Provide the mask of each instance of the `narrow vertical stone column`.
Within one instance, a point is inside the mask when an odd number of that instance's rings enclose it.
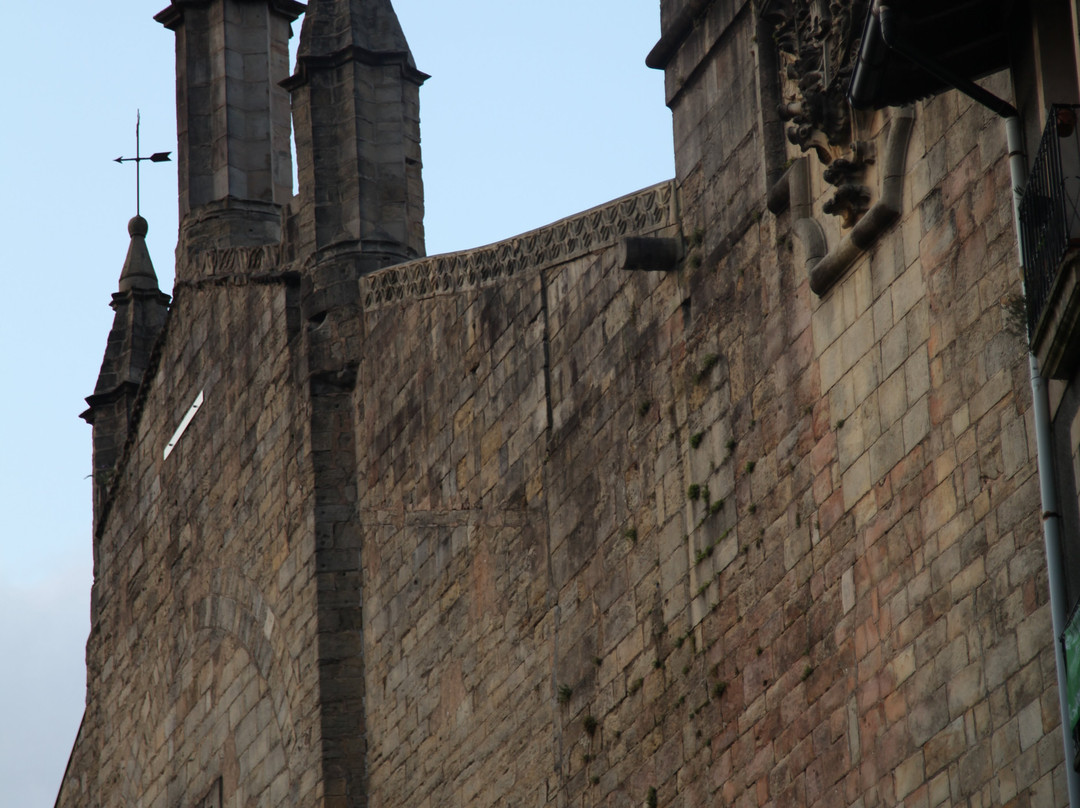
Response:
[[[179,202],[181,223],[180,254],[206,249],[274,244],[281,238],[281,209],[292,195],[291,132],[288,94],[279,83],[289,75],[288,42],[291,36],[291,25],[306,8],[293,0],[175,0],[154,18],[176,33]],[[184,262],[177,261],[178,279],[183,280]]]
[[[390,0],[315,0],[309,7],[301,37],[297,73],[285,84],[291,90],[296,133],[301,202],[301,226],[305,241],[322,255],[347,252],[358,253],[361,273],[425,255],[419,119],[419,88],[428,76],[417,69]]]

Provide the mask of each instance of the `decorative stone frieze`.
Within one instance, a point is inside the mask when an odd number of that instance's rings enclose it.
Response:
[[[407,299],[416,299],[494,284],[500,279],[562,263],[616,244],[621,237],[657,230],[676,223],[674,183],[666,182],[517,237],[478,249],[435,256],[389,268],[361,278],[361,293],[365,307],[371,308]]]

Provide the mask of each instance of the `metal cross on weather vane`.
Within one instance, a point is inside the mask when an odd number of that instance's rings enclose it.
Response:
[[[137,147],[136,152],[136,157],[120,157],[115,159],[116,162],[121,164],[125,162],[135,162],[136,166],[137,180],[137,215],[141,215],[141,162],[148,160],[155,163],[171,161],[171,152],[159,152],[146,157],[141,156],[140,145],[140,135],[141,111],[137,111],[136,140]]]

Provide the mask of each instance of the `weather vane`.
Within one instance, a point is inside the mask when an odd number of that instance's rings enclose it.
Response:
[[[172,161],[170,158],[171,152],[159,152],[146,157],[141,156],[140,143],[140,135],[141,111],[137,111],[136,138],[137,149],[136,150],[136,157],[119,157],[114,160],[118,163],[131,162],[136,162],[137,186],[137,215],[141,215],[141,178],[140,174],[141,166],[141,162],[148,160],[155,163]]]

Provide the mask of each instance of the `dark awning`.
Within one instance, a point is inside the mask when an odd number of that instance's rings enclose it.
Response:
[[[1011,0],[963,0],[956,2],[937,0],[875,0],[867,16],[857,62],[849,88],[849,99],[854,106],[860,109],[902,105],[934,95],[948,88],[947,83],[889,47],[883,38],[879,12],[883,6],[891,10],[896,33],[908,46],[955,75],[971,81],[1008,67],[1009,61],[1009,21],[1013,4]]]

